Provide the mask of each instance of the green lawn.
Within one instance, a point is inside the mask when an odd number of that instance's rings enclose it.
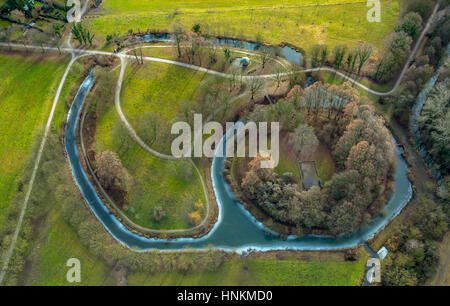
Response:
[[[400,9],[398,0],[381,0],[382,15],[382,23],[369,23],[366,18],[367,12],[367,1],[355,0],[286,0],[282,1],[266,0],[252,0],[242,1],[234,0],[198,1],[182,0],[171,1],[131,0],[127,1],[117,0],[105,0],[102,5],[103,10],[97,11],[86,19],[99,37],[104,37],[108,34],[119,31],[123,34],[127,33],[130,29],[137,31],[155,30],[166,31],[170,30],[170,24],[177,20],[189,29],[196,23],[201,23],[203,34],[244,38],[248,40],[263,40],[270,43],[290,42],[305,49],[316,43],[325,43],[331,46],[342,42],[350,45],[354,45],[362,40],[372,43],[377,47],[381,47],[384,39],[391,31],[398,17]]]
[[[155,157],[145,151],[134,142],[128,151],[119,151],[119,143],[113,136],[113,128],[115,124],[121,124],[113,104],[100,117],[97,129],[97,151],[110,150],[118,153],[123,164],[135,180],[129,198],[129,205],[124,210],[128,217],[136,223],[147,228],[158,229],[179,229],[191,227],[188,215],[195,210],[194,203],[200,201],[205,202],[202,186],[200,180],[193,167],[186,161],[167,161]],[[167,65],[146,65],[135,72],[129,72],[123,86],[122,102],[123,110],[132,126],[137,115],[149,112],[155,112],[167,119],[171,119],[177,112],[177,105],[183,97],[188,98],[192,93],[198,83],[199,74],[186,69],[173,69]],[[164,208],[166,216],[158,222],[152,218],[152,211],[157,205]],[[173,169],[177,167],[184,168],[188,176],[183,178],[173,174]],[[206,210],[205,204],[200,215],[205,216]],[[128,71],[132,71],[131,64]]]
[[[125,76],[121,98],[121,103],[123,111],[130,123],[134,123],[138,116],[150,112],[157,113],[167,120],[171,120],[178,114],[180,103],[184,100],[192,101],[195,95],[195,91],[204,75],[205,74],[191,69],[160,63],[150,62],[136,68],[129,65]]]
[[[143,273],[135,273],[128,275],[129,285],[164,285],[179,286],[196,285],[225,286],[229,285],[246,286],[284,286],[335,285],[354,286],[359,284],[364,270],[365,257],[358,262],[334,262],[330,261],[322,262],[311,262],[288,260],[276,261],[278,260],[271,260],[253,259],[244,261],[240,260],[235,260],[224,263],[222,267],[216,271],[208,271],[197,273],[189,273],[183,274],[174,272],[150,275]]]
[[[291,173],[299,179],[301,179],[299,164],[297,157],[288,144],[286,139],[280,138],[280,151],[279,162],[277,166],[274,170],[277,174],[282,175],[286,173]]]
[[[52,210],[46,218],[45,227],[42,232],[41,237],[35,244],[32,257],[33,259],[29,274],[25,281],[27,285],[52,286],[60,286],[75,285],[79,286],[94,285],[113,285],[108,283],[108,273],[110,268],[91,254],[87,248],[82,245],[77,234],[62,218],[57,210]],[[70,283],[67,281],[66,274],[69,269],[66,265],[68,259],[75,258],[80,259],[81,271],[81,283]]]
[[[331,154],[325,145],[321,143],[314,154],[314,159],[316,163],[318,174],[322,182],[323,183],[327,181],[332,177],[335,172],[335,165],[333,160]]]
[[[46,60],[38,56],[25,57],[14,55],[0,55],[0,77],[1,81],[0,92],[0,141],[1,145],[0,150],[0,198],[0,228],[3,228],[7,217],[7,208],[14,202],[15,196],[20,184],[27,159],[31,157],[33,143],[42,131],[48,117],[57,86],[68,62],[67,58],[55,58]]]

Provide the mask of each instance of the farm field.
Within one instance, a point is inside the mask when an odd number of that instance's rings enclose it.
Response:
[[[7,216],[8,207],[13,204],[17,191],[26,187],[22,177],[28,158],[33,159],[32,152],[33,144],[41,133],[48,117],[58,83],[68,62],[68,58],[62,57],[42,57],[38,55],[25,56],[17,55],[8,55],[0,54],[0,78],[2,82],[0,89],[0,140],[2,144],[0,151],[0,174],[0,228],[4,228]]]
[[[324,43],[332,47],[338,43],[345,43],[350,46],[358,43],[363,38],[377,47],[381,47],[384,39],[392,29],[399,14],[399,0],[381,0],[382,22],[378,23],[370,23],[366,20],[367,10],[366,1],[356,0],[326,0],[317,1],[313,0],[259,1],[254,0],[246,1],[195,1],[146,1],[133,0],[124,2],[120,0],[105,0],[100,8],[85,18],[100,38],[117,31],[125,35],[129,30],[138,31],[158,31],[165,32],[170,30],[170,25],[176,20],[189,29],[196,23],[203,25],[201,33],[216,36],[236,37],[243,39],[257,41],[264,37],[265,42],[275,44],[283,42],[288,42],[307,50],[313,44]]]

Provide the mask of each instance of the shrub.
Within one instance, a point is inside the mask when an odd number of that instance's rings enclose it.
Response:
[[[409,35],[413,40],[419,35],[422,30],[422,19],[420,15],[414,12],[410,12],[402,18],[399,24],[395,27],[395,31],[397,32],[401,32],[402,31]]]
[[[189,220],[192,225],[196,226],[200,224],[202,220],[201,216],[199,211],[195,211],[189,214]]]

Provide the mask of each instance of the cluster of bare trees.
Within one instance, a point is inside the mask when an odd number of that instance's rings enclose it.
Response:
[[[315,187],[301,192],[297,182],[288,174],[280,176],[269,170],[260,168],[261,157],[254,159],[249,165],[249,170],[240,182],[243,198],[259,206],[276,221],[291,224],[307,230],[320,229],[336,235],[355,230],[361,223],[370,221],[378,212],[368,210],[369,206],[378,196],[394,167],[393,145],[389,133],[382,120],[375,115],[373,109],[362,100],[350,84],[336,86],[317,83],[303,91],[299,90],[287,100],[280,100],[275,104],[257,107],[248,117],[255,121],[279,121],[282,131],[289,131],[290,141],[301,154],[313,154],[321,138],[334,153],[339,171],[322,189]],[[307,119],[316,121],[315,128],[309,125]],[[324,116],[318,116],[319,112]]]
[[[180,23],[176,22],[172,24],[172,31],[176,46],[178,59],[200,66],[214,67],[218,70],[223,71],[229,64],[231,53],[229,49],[221,49],[203,37],[201,35],[201,27],[198,23],[193,26],[191,31],[186,30]]]
[[[298,127],[290,135],[289,139],[294,145],[297,151],[301,154],[305,155],[309,155],[315,152],[319,144],[319,140],[317,138],[315,134],[314,128],[305,123],[298,125]]]
[[[343,111],[346,105],[351,101],[360,99],[357,94],[352,88],[351,84],[347,82],[340,86],[332,85],[326,83],[316,82],[305,90],[301,100],[302,107],[305,107],[308,115],[313,115],[317,119],[321,111],[327,113],[328,119],[332,119],[336,122],[343,114]],[[331,117],[334,112],[334,118]]]

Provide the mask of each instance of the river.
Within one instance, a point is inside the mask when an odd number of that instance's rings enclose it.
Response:
[[[337,237],[326,237],[310,235],[299,237],[291,236],[286,240],[280,239],[277,234],[272,232],[257,221],[250,214],[233,196],[222,175],[222,171],[224,167],[224,158],[216,156],[213,158],[211,176],[214,190],[219,208],[219,215],[218,220],[208,234],[200,238],[179,238],[170,240],[149,238],[143,237],[131,232],[111,213],[99,197],[82,166],[76,143],[77,123],[85,97],[92,86],[94,78],[91,73],[82,83],[76,95],[69,111],[65,128],[64,144],[73,177],[86,202],[92,211],[108,232],[120,243],[135,251],[145,251],[156,249],[163,251],[175,251],[186,250],[187,248],[199,250],[211,247],[227,251],[245,252],[250,249],[263,251],[274,250],[330,250],[350,248],[367,241],[388,224],[390,220],[397,216],[410,200],[412,196],[412,188],[407,176],[407,165],[401,155],[400,149],[396,147],[397,168],[394,175],[396,187],[395,191],[385,206],[384,213],[369,224],[363,226],[356,232],[349,236]],[[218,147],[216,153],[223,149],[224,143],[227,135],[225,135]]]

